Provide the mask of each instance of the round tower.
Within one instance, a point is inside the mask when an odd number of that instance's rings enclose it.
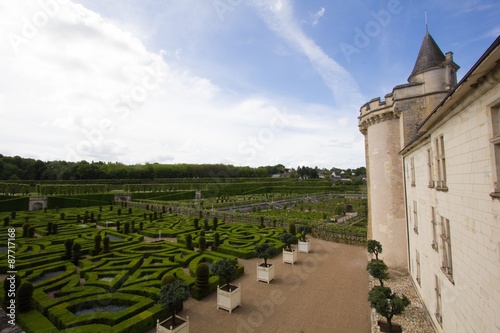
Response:
[[[378,98],[373,99],[361,107],[359,119],[359,129],[365,137],[365,152],[368,186],[368,202],[369,206],[368,223],[368,238],[378,240],[383,245],[383,252],[380,257],[386,262],[389,267],[401,270],[408,270],[408,254],[406,204],[404,194],[404,175],[403,160],[399,153],[414,137],[418,127],[423,121],[456,84],[456,72],[459,68],[453,61],[452,53],[443,54],[430,34],[426,32],[416,61],[407,84],[396,86],[391,93],[385,96],[385,101]]]

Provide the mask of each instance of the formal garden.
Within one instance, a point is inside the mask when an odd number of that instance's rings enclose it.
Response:
[[[175,281],[188,289],[189,297],[200,301],[218,291],[218,287],[245,274],[243,266],[237,260],[260,257],[259,248],[263,245],[273,249],[267,257],[275,256],[290,245],[290,240],[282,236],[289,235],[295,244],[306,232],[316,237],[331,241],[363,245],[366,241],[366,219],[363,214],[366,209],[366,200],[321,193],[317,195],[276,191],[264,194],[260,187],[248,194],[224,194],[196,197],[196,192],[191,190],[158,192],[149,188],[143,192],[134,193],[134,201],[114,201],[115,194],[98,192],[104,189],[99,185],[79,186],[77,191],[97,191],[97,194],[70,194],[49,196],[48,207],[34,211],[13,210],[0,212],[0,273],[15,272],[16,298],[16,321],[27,332],[146,332],[175,311],[182,309],[182,304],[169,304],[165,299],[168,287]],[[13,196],[1,199],[4,205],[19,208],[25,204],[25,198]],[[5,309],[9,303],[9,283],[6,279],[3,283],[2,304]],[[45,187],[56,193],[67,193],[76,190],[59,185]],[[225,264],[235,268],[228,277],[220,267]]]

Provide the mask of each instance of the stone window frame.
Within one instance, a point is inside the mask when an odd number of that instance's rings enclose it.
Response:
[[[414,157],[411,157],[410,160],[410,172],[411,182],[411,186],[414,187],[416,186],[415,177],[415,164]]]
[[[428,185],[429,188],[434,188],[435,186],[434,180],[433,165],[433,157],[432,148],[428,148],[427,151],[427,164],[429,184]]]
[[[414,227],[413,229],[416,234],[418,234],[418,216],[417,201],[414,200],[413,203],[413,209],[412,213],[413,217],[413,223]]]
[[[420,254],[418,250],[416,250],[416,280],[419,286],[421,287],[421,275],[420,258]]]
[[[439,252],[439,247],[438,238],[437,227],[436,212],[436,208],[433,206],[431,206],[431,217],[432,237],[433,235],[431,246],[436,252]]]
[[[442,306],[441,283],[438,276],[436,274],[435,276],[435,290],[436,304],[435,317],[440,326],[442,327],[443,322],[442,311]]]
[[[444,137],[442,134],[434,139],[434,142],[436,154],[435,158],[437,171],[436,172],[437,177],[436,184],[436,190],[444,191],[448,191],[447,182],[446,163],[445,150]]]
[[[492,149],[493,151],[492,155],[493,159],[492,163],[493,171],[496,177],[495,177],[493,185],[493,192],[489,194],[493,198],[500,199],[500,106],[498,104],[490,108],[491,113],[492,135],[491,139],[489,140],[492,145]]]
[[[442,262],[441,269],[443,273],[447,276],[450,281],[454,284],[453,275],[453,268],[452,253],[451,238],[450,223],[448,219],[440,215],[441,233],[441,256]]]

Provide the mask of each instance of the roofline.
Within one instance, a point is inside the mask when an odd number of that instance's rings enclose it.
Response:
[[[442,107],[455,93],[458,90],[463,86],[474,73],[477,69],[483,62],[500,44],[500,35],[496,39],[471,68],[460,81],[443,99],[436,107],[422,122],[417,129],[417,134],[421,129],[430,119],[434,115],[439,111]]]

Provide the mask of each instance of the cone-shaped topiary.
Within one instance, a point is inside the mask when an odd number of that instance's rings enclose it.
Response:
[[[108,253],[110,250],[110,238],[107,236],[106,235],[103,239],[103,248],[105,249],[103,249],[105,253]]]
[[[204,236],[200,236],[199,239],[199,247],[200,251],[205,251],[206,249],[206,237]]]
[[[193,250],[192,240],[192,236],[191,234],[187,234],[185,239],[186,241],[186,248],[190,250]]]

